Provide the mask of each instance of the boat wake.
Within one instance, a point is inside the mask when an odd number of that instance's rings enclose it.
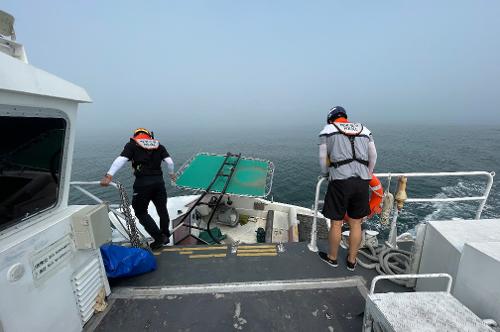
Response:
[[[480,205],[480,201],[475,201],[471,202],[436,202],[428,205],[434,210],[423,218],[424,221],[437,220],[441,220],[445,219],[450,220],[471,219],[475,218],[476,212]],[[441,192],[433,197],[437,198],[445,198],[469,196],[482,196],[484,188],[484,182],[466,181],[459,181],[455,186],[445,186],[441,187]],[[492,210],[491,202],[494,197],[490,197],[485,206],[482,215],[484,216],[488,214],[488,210]]]
[[[443,202],[421,203],[407,203],[398,218],[398,234],[405,232],[411,232],[417,224],[423,221],[440,220],[451,220],[474,219],[477,211],[480,205],[480,201],[472,201],[468,202]],[[447,198],[471,196],[482,196],[485,186],[484,181],[472,181],[462,180],[453,185],[449,185],[440,187],[439,193],[431,197],[435,198]],[[499,195],[495,187],[493,187],[488,200],[481,215],[482,218],[495,218],[494,213],[494,207]],[[367,222],[368,228],[379,232],[388,235],[390,225],[381,224],[380,218],[376,216]],[[416,197],[425,197],[424,195],[420,196]]]

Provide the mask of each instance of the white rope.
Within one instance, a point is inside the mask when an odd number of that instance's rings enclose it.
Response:
[[[394,198],[392,193],[391,193],[387,190],[384,194],[383,200],[382,203],[381,220],[381,224],[386,225],[390,224],[389,223],[391,214],[394,203]]]

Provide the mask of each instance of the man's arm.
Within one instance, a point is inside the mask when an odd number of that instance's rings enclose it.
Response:
[[[120,156],[115,159],[107,173],[100,182],[101,186],[108,186],[112,179],[115,173],[129,161],[129,159],[125,157],[121,156]]]
[[[373,174],[374,169],[376,164],[377,158],[377,153],[375,145],[376,144],[372,141],[370,141],[368,145],[368,166],[370,174]]]
[[[171,157],[167,157],[162,160],[165,161],[167,163],[167,167],[169,175],[174,182],[176,181],[176,177],[174,171],[174,163]]]
[[[325,176],[325,178],[328,174],[328,170],[329,164],[328,166],[328,161],[327,146],[325,141],[325,143],[321,142],[319,146],[319,160],[321,171],[321,175]]]
[[[166,149],[163,145],[160,145],[160,151],[162,160],[166,162],[169,175],[172,181],[174,182],[176,181],[176,177],[174,171],[174,163],[170,155]]]

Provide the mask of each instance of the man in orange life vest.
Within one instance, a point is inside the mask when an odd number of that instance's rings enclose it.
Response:
[[[319,157],[322,174],[330,179],[324,201],[323,215],[331,220],[331,225],[329,233],[329,253],[319,252],[320,258],[331,266],[337,267],[338,250],[341,240],[341,229],[344,218],[347,214],[350,231],[349,240],[349,251],[346,260],[346,265],[348,270],[354,271],[356,264],[357,253],[361,242],[361,223],[363,218],[370,214],[369,199],[369,184],[376,163],[377,155],[374,141],[371,132],[365,127],[358,123],[352,123],[347,120],[347,114],[344,108],[340,106],[332,107],[327,117],[327,124],[320,133]]]
[[[135,179],[133,187],[134,193],[133,192],[132,206],[136,216],[145,229],[153,238],[154,242],[150,244],[151,249],[158,249],[169,242],[170,233],[169,228],[170,221],[167,208],[167,195],[161,167],[162,161],[166,162],[168,171],[172,181],[176,180],[173,161],[166,149],[159,141],[154,139],[154,134],[145,128],[138,128],[133,132],[133,136],[125,146],[119,157],[117,157],[104,177],[100,182],[102,186],[107,186],[111,182],[114,175],[119,169],[129,161],[132,161],[132,166],[134,170]],[[154,220],[148,213],[148,207],[151,200],[155,206],[160,219],[160,229]]]

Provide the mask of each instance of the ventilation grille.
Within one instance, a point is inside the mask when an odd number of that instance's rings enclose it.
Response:
[[[104,286],[98,259],[94,258],[78,272],[73,276],[73,285],[81,320],[84,325],[92,316],[94,312],[94,306],[99,292]]]

